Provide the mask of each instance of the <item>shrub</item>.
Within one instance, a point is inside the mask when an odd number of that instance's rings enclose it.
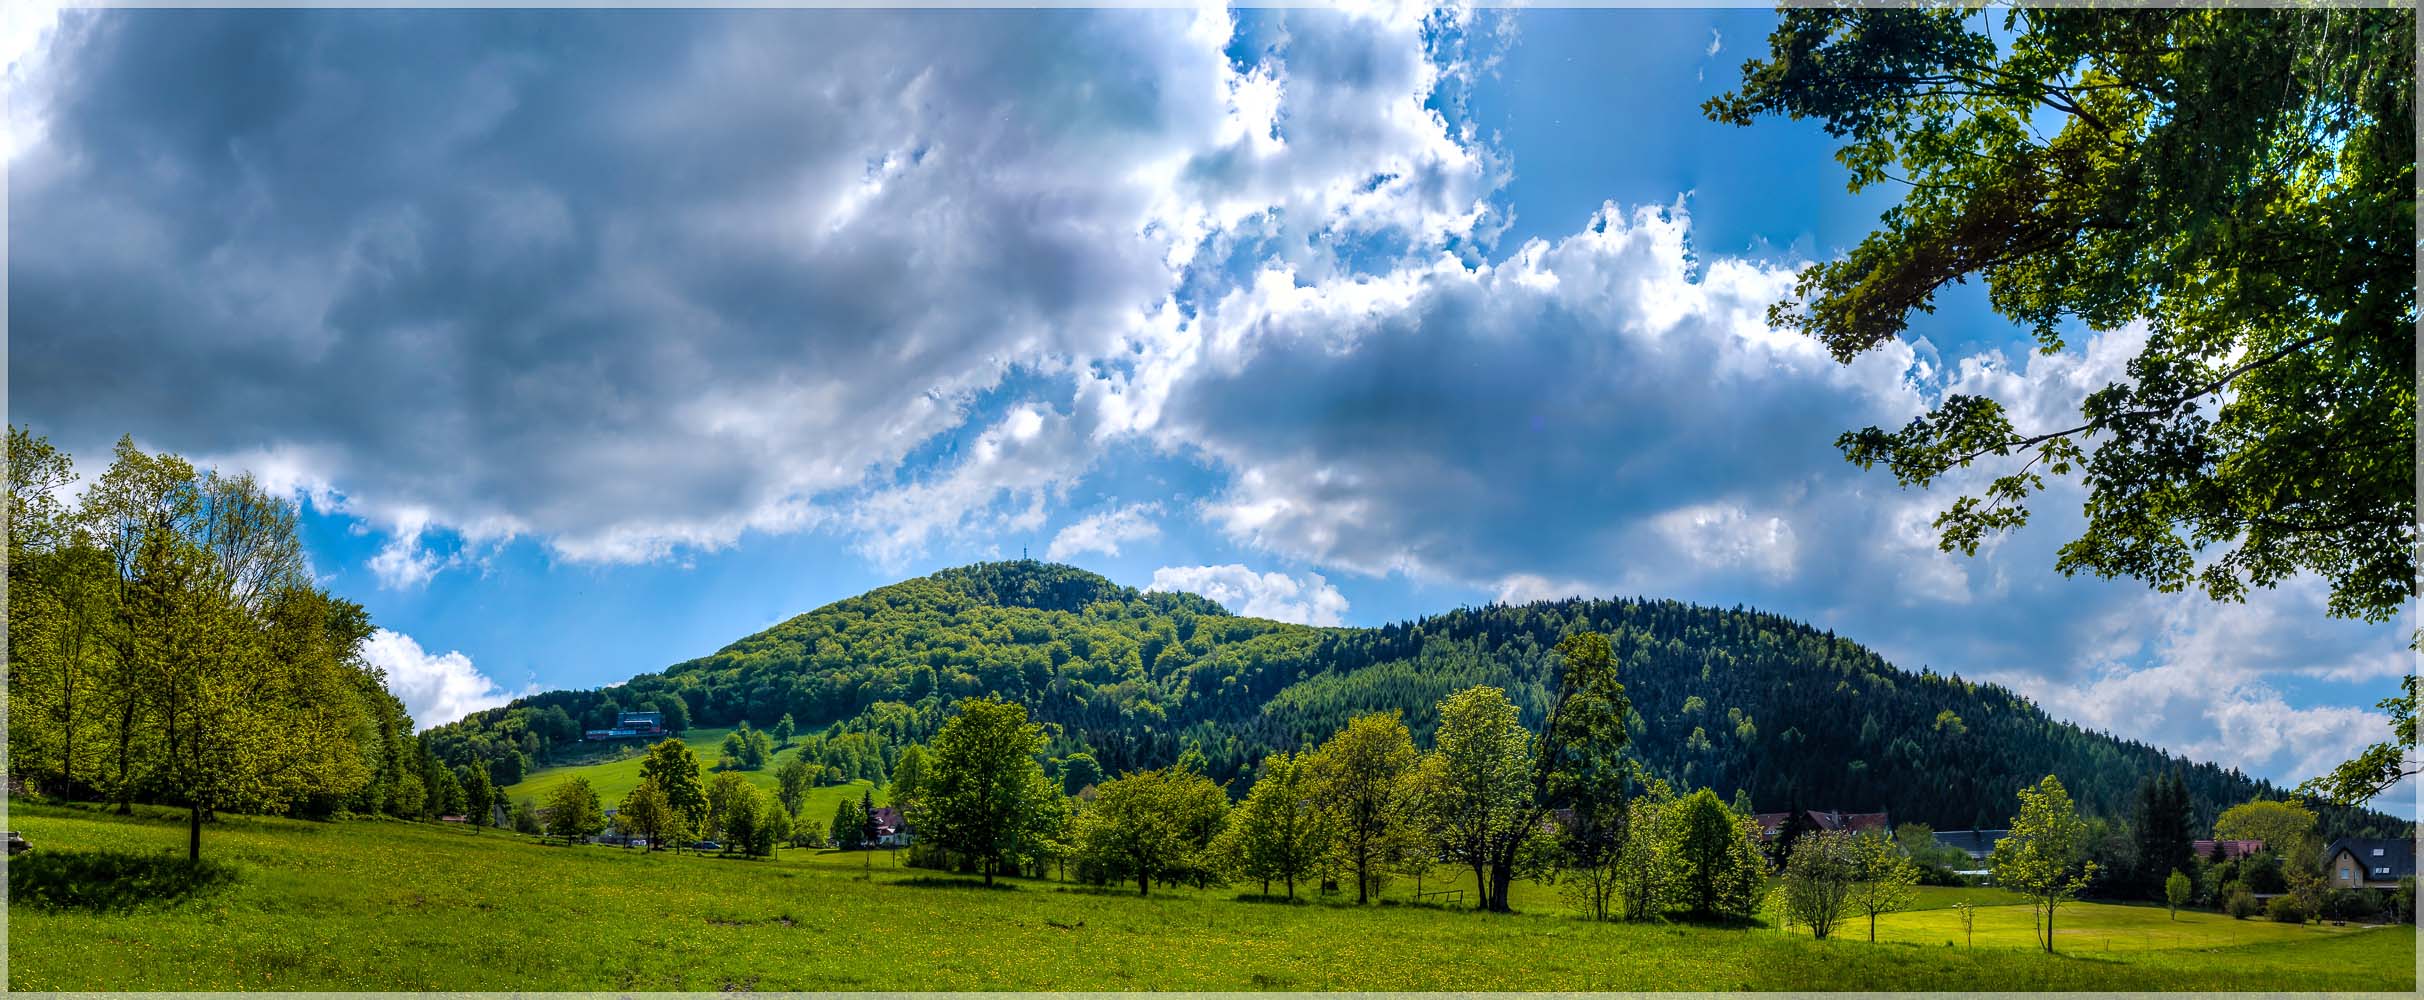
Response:
[[[233,867],[211,859],[192,862],[167,852],[147,854],[127,851],[60,852],[40,851],[19,856],[7,864],[9,903],[51,910],[83,910],[97,912],[127,912],[145,906],[172,905],[222,888],[236,880]]]
[[[2245,919],[2256,914],[2259,909],[2256,899],[2251,892],[2243,888],[2233,890],[2228,896],[2225,906],[2226,912],[2235,919]]]
[[[2362,921],[2371,921],[2379,918],[2381,909],[2378,893],[2356,889],[2335,889],[2325,895],[2320,915],[2330,919]]]
[[[2300,924],[2305,923],[2309,915],[2292,897],[2283,896],[2274,898],[2267,910],[2268,918],[2278,923]]]

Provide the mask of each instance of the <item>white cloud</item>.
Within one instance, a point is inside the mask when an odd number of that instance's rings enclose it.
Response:
[[[1280,572],[1258,573],[1240,564],[1162,567],[1156,570],[1147,591],[1183,591],[1210,598],[1242,616],[1320,626],[1342,625],[1349,603],[1321,574],[1308,572],[1297,578]]]
[[[438,655],[426,652],[411,636],[381,628],[363,645],[363,660],[386,672],[388,689],[402,701],[420,730],[455,721],[473,712],[502,705],[517,697],[477,670],[470,658],[457,650]]]
[[[1711,28],[1711,39],[1703,54],[1708,57],[1715,57],[1722,48],[1722,36],[1717,29]]]
[[[1067,526],[1055,535],[1047,551],[1047,558],[1059,560],[1083,553],[1096,552],[1117,557],[1122,544],[1156,537],[1161,529],[1152,518],[1162,510],[1159,502],[1146,502],[1098,512]]]
[[[536,539],[567,562],[639,563],[731,546],[747,533],[836,527],[888,566],[968,527],[1035,523],[1091,458],[1086,448],[1004,441],[1014,458],[943,452],[944,468],[909,467],[1004,411],[991,397],[1018,371],[1054,377],[1109,362],[1208,265],[1270,255],[1322,276],[1485,236],[1506,163],[1468,128],[1426,103],[1489,62],[1446,47],[1420,7],[1285,12],[1233,62],[1230,15],[1212,5],[1188,11],[903,13],[794,11],[634,22],[566,14],[569,42],[540,58],[467,19],[414,19],[412,52],[393,45],[401,22],[299,13],[249,21],[105,10],[53,35],[29,112],[54,122],[11,165],[19,258],[12,263],[17,365],[62,375],[27,384],[14,402],[79,449],[133,426],[181,453],[274,452],[306,463],[282,474],[321,485],[388,538],[373,570],[390,586],[417,586],[452,565],[424,547],[433,537]],[[161,65],[194,80],[244,80],[250,91],[165,93],[152,84]],[[616,36],[636,30],[664,61],[635,74]],[[72,376],[111,356],[106,393]],[[182,386],[213,385],[201,411]]]

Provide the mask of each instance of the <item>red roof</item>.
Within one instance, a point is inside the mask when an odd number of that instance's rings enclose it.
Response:
[[[2265,843],[2259,839],[2220,840],[2224,860],[2236,860],[2262,852]],[[2217,841],[2208,839],[2193,841],[2193,853],[2200,858],[2208,858],[2212,856]]]

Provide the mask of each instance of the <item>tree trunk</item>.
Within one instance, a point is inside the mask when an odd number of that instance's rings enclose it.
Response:
[[[1140,892],[1140,897],[1149,896],[1149,876],[1140,870],[1138,877]]]
[[[994,884],[994,860],[989,856],[982,861],[983,884],[989,888]]]
[[[123,710],[119,738],[117,805],[115,812],[119,815],[131,815],[131,791],[130,780],[132,727],[136,704],[130,695]]]
[[[1358,883],[1358,905],[1364,905],[1368,900],[1368,889],[1369,885],[1368,870],[1369,859],[1367,849],[1359,847],[1357,853],[1355,877]]]
[[[1292,871],[1285,876],[1285,881],[1287,898],[1292,901],[1295,897],[1295,878]]]
[[[1475,876],[1476,909],[1489,910],[1489,888],[1488,867],[1484,861],[1476,859],[1471,865]]]
[[[1872,910],[1868,915],[1868,938],[1871,943],[1874,943],[1876,939],[1875,931],[1876,931],[1877,912]]]
[[[1510,865],[1495,865],[1491,873],[1491,889],[1489,893],[1489,909],[1493,912],[1503,913],[1512,912],[1507,904],[1507,897],[1511,884],[1512,871]]]
[[[203,806],[197,801],[189,807],[189,862],[198,862],[201,842]]]

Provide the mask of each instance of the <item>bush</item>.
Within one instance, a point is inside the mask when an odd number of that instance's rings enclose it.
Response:
[[[2233,891],[2228,895],[2225,905],[2226,912],[2234,919],[2245,919],[2256,914],[2259,909],[2256,899],[2250,891],[2242,888]]]
[[[2378,919],[2381,913],[2381,901],[2378,893],[2357,889],[2335,889],[2325,895],[2320,915],[2329,919],[2368,922]]]
[[[79,910],[122,913],[146,906],[170,906],[224,887],[236,880],[233,867],[207,858],[195,863],[167,852],[148,854],[123,851],[66,852],[36,851],[9,860],[7,868],[9,903],[51,910]]]
[[[2267,917],[2276,923],[2304,924],[2310,915],[2291,897],[2284,896],[2274,898],[2267,910]]]
[[[1963,887],[1969,885],[1969,881],[1949,868],[1940,865],[1928,864],[1917,864],[1919,885],[1949,887]]]

